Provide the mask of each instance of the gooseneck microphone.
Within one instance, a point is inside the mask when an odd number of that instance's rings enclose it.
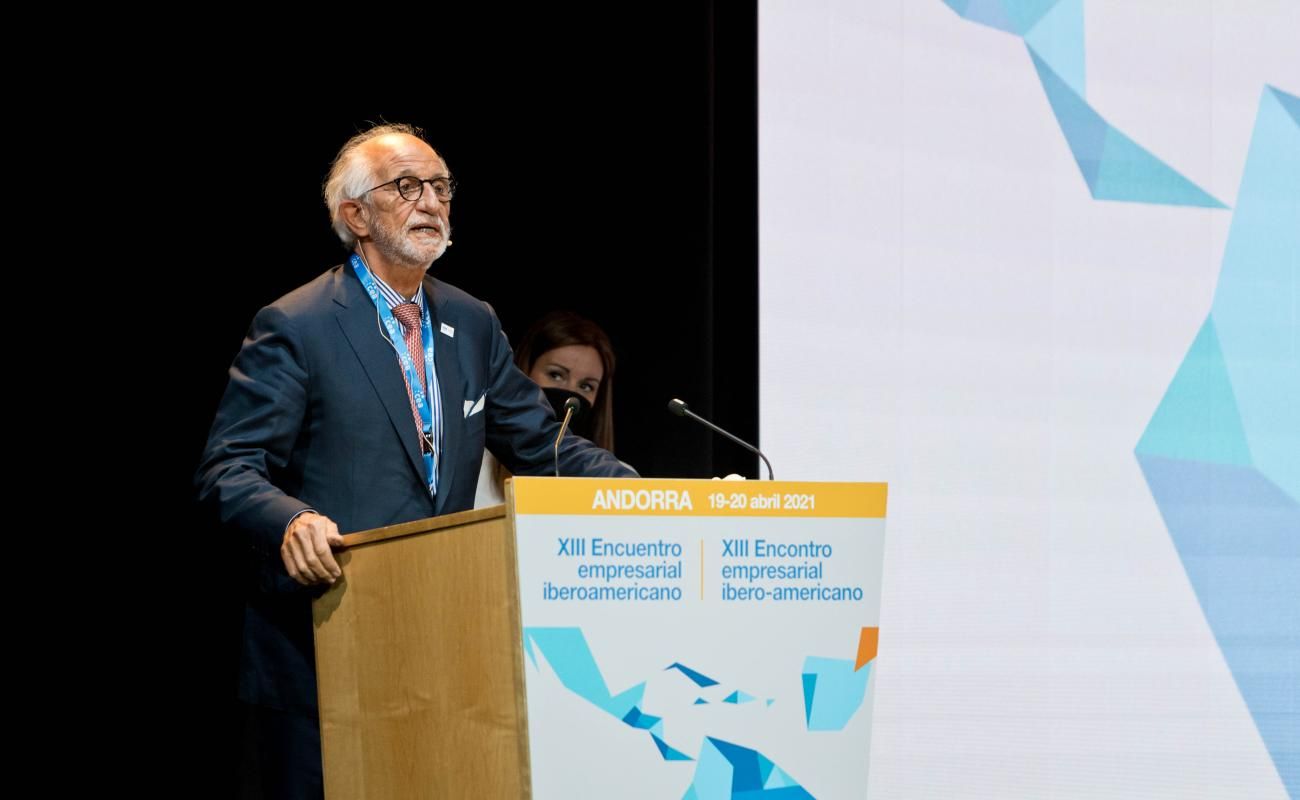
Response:
[[[687,404],[682,400],[674,398],[668,404],[668,410],[675,415],[690,418],[727,438],[748,450],[757,454],[768,468],[769,480],[774,480],[771,464],[765,455],[757,448],[689,410]]]
[[[569,397],[564,403],[565,415],[559,433],[556,438],[554,444],[555,470],[555,477],[560,477],[560,473],[558,459],[558,450],[562,439],[573,416],[581,407],[578,399],[574,397]]]

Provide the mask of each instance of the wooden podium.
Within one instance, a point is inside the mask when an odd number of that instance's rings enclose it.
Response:
[[[698,793],[732,774],[734,790],[779,789],[788,796],[861,797],[865,787],[879,627],[887,486],[883,484],[534,477],[507,482],[507,504],[347,535],[340,557],[344,578],[313,603],[326,798],[456,798],[492,800],[610,797],[644,800]],[[726,760],[768,766],[757,771],[723,765]]]
[[[331,800],[367,798],[530,798],[531,788],[515,543],[503,505],[346,535],[340,562],[345,577],[313,603],[321,721],[325,796]]]

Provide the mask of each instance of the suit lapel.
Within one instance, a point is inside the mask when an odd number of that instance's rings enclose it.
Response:
[[[432,324],[435,346],[435,369],[438,380],[443,412],[443,435],[440,453],[436,514],[444,513],[456,474],[456,466],[463,454],[464,420],[462,378],[459,363],[457,338],[442,333],[444,323],[454,330],[457,323],[444,299],[435,290],[435,280],[425,277],[424,286],[427,301],[431,301]]]
[[[421,483],[425,484],[425,469],[417,446],[418,436],[405,383],[393,348],[382,334],[375,307],[358,279],[346,263],[338,273],[334,297],[337,321],[383,405],[394,430],[402,444],[412,468],[416,470]]]

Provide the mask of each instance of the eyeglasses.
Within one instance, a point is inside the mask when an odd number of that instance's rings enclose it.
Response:
[[[443,203],[449,202],[453,197],[457,187],[456,181],[450,177],[439,177],[428,179],[422,179],[412,176],[405,176],[386,182],[367,190],[363,194],[394,184],[400,196],[406,201],[416,201],[421,197],[426,183],[430,185],[436,198]]]

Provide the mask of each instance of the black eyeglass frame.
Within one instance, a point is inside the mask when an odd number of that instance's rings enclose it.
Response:
[[[441,202],[446,203],[451,201],[457,189],[457,182],[452,176],[440,176],[424,179],[409,175],[399,177],[366,190],[362,195],[393,184],[399,195],[405,200],[413,202],[421,198],[426,182],[433,189],[435,197]],[[445,187],[442,193],[438,192],[440,185]],[[405,189],[402,182],[406,182]],[[413,191],[414,195],[409,194]]]

